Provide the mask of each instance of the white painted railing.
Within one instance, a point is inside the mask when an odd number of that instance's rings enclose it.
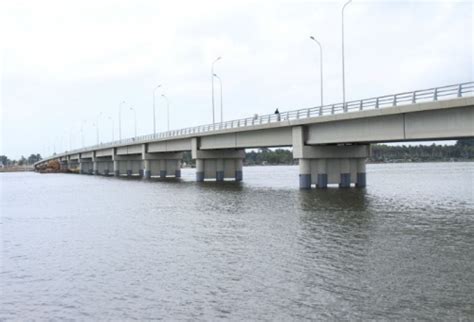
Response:
[[[227,129],[250,127],[262,124],[274,123],[336,114],[347,113],[404,105],[454,98],[458,98],[472,95],[474,91],[474,82],[466,82],[464,83],[402,93],[351,101],[344,103],[340,103],[283,112],[279,114],[269,114],[228,121],[220,123],[210,124],[151,134],[109,142],[69,151],[46,158],[45,160],[56,158],[60,156],[74,154],[94,150],[126,145],[150,142],[191,135],[219,131]]]

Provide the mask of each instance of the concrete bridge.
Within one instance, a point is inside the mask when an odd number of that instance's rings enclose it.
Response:
[[[153,177],[180,177],[183,152],[190,151],[196,162],[196,181],[210,180],[221,181],[228,179],[239,181],[243,179],[242,167],[246,148],[293,147],[293,157],[299,160],[299,188],[309,188],[313,185],[323,189],[329,184],[337,184],[341,187],[366,187],[366,160],[370,155],[370,143],[434,140],[447,140],[474,137],[474,82],[459,84],[347,102],[249,118],[158,133],[101,144],[54,155],[36,163],[36,167],[51,160],[59,160],[63,168],[79,168],[82,174]]]

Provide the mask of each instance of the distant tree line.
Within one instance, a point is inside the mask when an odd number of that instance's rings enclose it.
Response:
[[[12,166],[16,166],[31,165],[38,161],[40,161],[42,158],[40,154],[32,154],[27,158],[26,159],[23,155],[19,160],[10,159],[6,156],[4,155],[0,155],[0,166],[8,167]]]
[[[474,160],[474,139],[464,139],[458,140],[455,145],[433,145],[401,146],[389,146],[382,144],[376,144],[372,145],[372,152],[369,161],[374,162],[416,162],[439,161],[459,161]]]

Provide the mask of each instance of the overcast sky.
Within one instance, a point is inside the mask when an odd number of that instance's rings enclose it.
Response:
[[[124,99],[122,137],[133,137],[134,127],[132,105],[137,111],[138,135],[152,133],[152,89],[159,84],[163,84],[163,91],[158,92],[157,105],[158,131],[166,130],[165,101],[158,94],[165,93],[171,101],[170,128],[175,129],[212,122],[211,95],[211,64],[218,55],[223,59],[215,64],[215,71],[223,81],[224,120],[274,112],[277,107],[282,111],[318,105],[320,100],[319,65],[319,48],[308,38],[312,34],[323,44],[325,103],[342,102],[341,61],[341,7],[345,1],[244,1],[88,1],[7,1],[0,1],[0,83],[0,153],[15,158],[33,153],[51,154],[54,146],[57,152],[81,146],[81,122],[84,126],[86,145],[96,144],[96,133],[93,125],[99,114],[100,142],[112,140],[112,117],[115,125],[115,138],[118,137],[118,105]],[[473,1],[354,1],[347,7],[345,17],[346,95],[349,100],[464,82],[473,80]]]

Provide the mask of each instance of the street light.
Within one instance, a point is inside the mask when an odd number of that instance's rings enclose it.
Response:
[[[82,120],[81,125],[81,136],[82,146],[84,149],[84,138],[83,127],[84,123],[87,123],[87,120]]]
[[[222,58],[220,56],[216,58],[212,64],[211,69],[211,75],[212,93],[212,108],[213,120],[213,124],[215,124],[215,114],[214,97],[214,64]]]
[[[219,80],[220,86],[220,105],[221,123],[223,123],[223,103],[222,96],[223,98],[222,91],[222,81],[220,77],[216,74],[214,72],[214,76]]]
[[[318,44],[320,49],[320,84],[321,90],[320,88],[321,93],[320,94],[321,102],[321,106],[323,106],[323,56],[322,47],[320,43],[315,37],[311,36],[309,37]]]
[[[97,117],[97,120],[96,125],[97,123],[96,130],[97,139],[97,143],[98,145],[100,141],[99,130],[99,125],[100,117],[102,114],[102,112],[100,112]]]
[[[126,103],[124,102],[126,101],[122,101],[119,105],[119,121],[118,119],[119,123],[119,138],[120,142],[122,138],[121,131],[121,112],[122,104]]]
[[[170,103],[168,98],[163,93],[161,96],[166,99],[167,103],[167,131],[171,130],[170,129],[170,118],[169,109]]]
[[[110,116],[107,118],[111,121],[112,125],[112,141],[114,141],[114,121],[112,117]]]
[[[154,137],[156,134],[156,121],[155,104],[155,91],[162,86],[161,84],[157,86],[156,86],[153,91],[153,131]]]
[[[130,111],[131,109],[134,113],[134,117],[135,131],[135,139],[137,136],[137,123],[136,114],[136,110],[132,107],[130,107]]]
[[[346,107],[345,104],[345,73],[344,54],[344,11],[347,5],[351,3],[352,0],[348,0],[344,5],[342,9],[342,15],[341,13],[342,21],[342,70],[343,90],[343,99],[344,111]]]

